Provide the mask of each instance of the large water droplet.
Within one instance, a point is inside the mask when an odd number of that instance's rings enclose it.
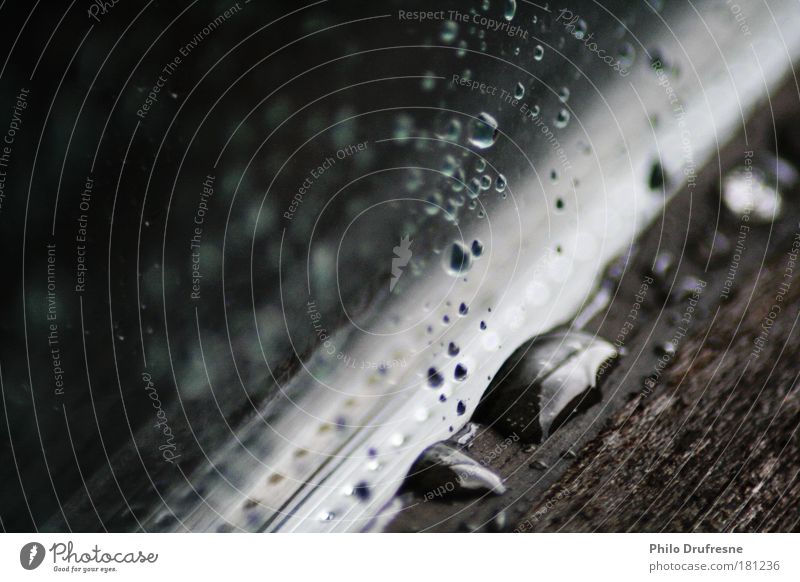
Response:
[[[598,373],[604,363],[617,355],[615,348],[606,341],[583,332],[566,331],[552,333],[537,337],[519,347],[504,364],[479,405],[476,417],[510,434],[518,434],[524,442],[541,442],[566,421],[580,407],[585,407],[591,396],[598,396],[594,389],[597,385]]]
[[[478,115],[478,118],[472,120],[472,130],[469,142],[479,148],[484,149],[491,147],[496,141],[499,133],[497,120],[488,113],[483,112]]]
[[[424,496],[440,497],[446,494],[485,490],[499,495],[504,493],[506,489],[498,475],[469,455],[446,443],[442,442],[433,445],[424,451],[416,461],[409,472],[408,484]]]

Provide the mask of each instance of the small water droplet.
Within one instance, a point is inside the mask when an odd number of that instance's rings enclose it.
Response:
[[[636,56],[636,51],[633,45],[628,42],[626,42],[621,45],[618,56],[618,60],[620,65],[626,69],[630,68],[634,64]]]
[[[496,141],[499,134],[498,125],[496,119],[486,112],[481,112],[476,119],[472,119],[472,129],[471,136],[469,140],[473,145],[481,149],[486,149],[492,146]]]
[[[665,173],[660,161],[655,161],[652,165],[648,181],[649,188],[652,190],[662,190],[666,183]]]
[[[476,423],[468,422],[454,438],[457,444],[469,448],[471,447],[472,442],[476,437],[481,427]]]
[[[462,129],[461,122],[456,119],[449,119],[447,122],[441,132],[436,135],[442,139],[455,142],[460,138]]]
[[[506,20],[510,21],[514,18],[517,8],[517,4],[516,0],[506,0],[505,4],[505,8],[504,15]]]
[[[657,345],[654,350],[657,356],[665,356],[672,357],[676,354],[677,350],[675,344],[670,341],[665,342]]]
[[[575,23],[574,28],[573,35],[576,39],[581,40],[584,38],[588,28],[587,22],[583,19],[580,19]]]
[[[442,168],[442,172],[445,176],[449,177],[453,177],[456,173],[456,171],[459,167],[457,160],[451,155],[447,155],[444,160]]]
[[[506,178],[503,174],[499,174],[497,177],[496,181],[496,185],[495,187],[497,191],[501,193],[505,191],[507,184]]]
[[[443,198],[440,192],[434,192],[428,196],[426,200],[427,204],[425,207],[425,212],[429,215],[434,215],[438,213],[440,209],[443,202]]]
[[[469,308],[466,304],[462,302],[459,307],[459,313],[461,316],[465,316],[468,314]]]
[[[525,89],[522,83],[517,83],[515,91],[514,96],[517,100],[519,100],[523,98],[525,93]]]
[[[455,379],[461,381],[465,380],[468,375],[468,369],[462,364],[460,363],[455,366],[454,375]]]
[[[451,245],[450,252],[445,254],[444,259],[444,264],[446,272],[452,276],[459,276],[469,271],[471,267],[472,261],[470,251],[461,242],[457,241]]]
[[[535,61],[540,61],[543,59],[544,53],[544,48],[540,45],[536,45],[535,49],[534,47],[534,52],[533,57]]]
[[[362,501],[367,501],[371,494],[368,483],[365,481],[361,481],[353,487],[353,495]]]
[[[443,24],[440,36],[443,43],[450,44],[456,39],[458,32],[458,24],[453,21],[447,21]]]
[[[460,350],[458,346],[453,342],[450,342],[448,348],[448,354],[452,357],[456,356],[459,354]]]
[[[560,129],[565,128],[568,124],[570,120],[571,116],[568,110],[564,108],[562,108],[557,115],[555,121],[555,126]]]
[[[798,181],[798,173],[796,169],[785,161],[775,158],[770,158],[763,163],[729,173],[723,181],[722,194],[725,205],[730,212],[737,216],[747,215],[756,222],[768,223],[781,216],[783,208],[783,194],[778,184],[788,187],[793,187]]]
[[[428,385],[432,388],[438,388],[443,384],[444,380],[443,376],[434,368],[432,367],[428,369]]]
[[[464,402],[460,400],[457,404],[456,411],[457,415],[460,416],[464,415],[466,411],[466,406]]]

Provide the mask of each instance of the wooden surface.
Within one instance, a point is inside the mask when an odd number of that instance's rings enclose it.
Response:
[[[759,357],[750,356],[782,283],[789,258],[785,252],[728,303],[722,304],[711,328],[701,328],[687,340],[659,386],[649,395],[638,395],[614,415],[608,427],[578,453],[578,460],[516,526],[530,531],[797,531],[800,518],[800,438],[798,434],[800,415],[798,316],[800,312],[800,272],[795,266],[794,277]]]

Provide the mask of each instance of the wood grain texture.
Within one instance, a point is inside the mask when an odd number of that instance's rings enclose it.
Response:
[[[607,428],[582,449],[577,461],[520,522],[519,529],[531,531],[797,531],[800,518],[800,435],[800,412],[798,318],[800,314],[800,270],[789,271],[791,245],[717,311],[711,327],[700,327],[684,343],[673,364],[650,394],[638,394],[613,416]],[[758,356],[753,357],[754,340],[763,334],[772,304],[781,306]],[[777,301],[783,282],[791,283],[781,302]]]

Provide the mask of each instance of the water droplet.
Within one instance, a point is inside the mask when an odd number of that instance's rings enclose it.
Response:
[[[441,207],[443,200],[442,194],[438,192],[434,192],[428,196],[426,200],[427,204],[425,208],[425,212],[430,215],[434,215],[438,213]]]
[[[559,99],[562,103],[566,103],[569,99],[570,96],[570,92],[569,88],[565,86],[559,91],[559,96],[558,94]]]
[[[449,141],[457,142],[461,135],[462,126],[460,121],[456,119],[449,119],[440,133],[437,133],[437,137]]]
[[[472,244],[471,249],[473,256],[478,257],[482,256],[483,250],[483,244],[478,239],[474,240]]]
[[[486,163],[485,159],[479,157],[475,164],[475,168],[478,173],[481,173],[485,171],[486,167]]]
[[[469,250],[461,242],[457,241],[451,245],[450,252],[445,254],[444,259],[444,264],[446,272],[452,276],[459,276],[469,271],[471,267],[471,255]]]
[[[505,363],[496,376],[498,380],[490,386],[476,413],[477,417],[488,424],[494,425],[510,434],[516,433],[526,442],[541,442],[571,417],[575,410],[587,406],[592,396],[597,397],[596,387],[599,371],[605,362],[617,356],[615,348],[604,340],[583,332],[566,331],[547,334],[530,340],[517,349]]]
[[[627,69],[631,67],[634,63],[636,56],[636,51],[633,45],[628,42],[626,42],[621,45],[618,56],[618,60],[621,66]]]
[[[456,173],[456,171],[459,167],[457,160],[451,155],[447,155],[444,160],[442,168],[442,172],[445,176],[449,177],[453,177]]]
[[[438,388],[443,384],[444,380],[443,376],[434,368],[432,366],[428,371],[428,385],[432,388]]]
[[[510,21],[514,18],[517,8],[517,4],[516,0],[506,0],[505,4],[505,8],[504,15],[506,20]]]
[[[665,285],[668,277],[673,270],[675,263],[675,257],[670,251],[661,251],[655,258],[651,271],[654,276],[662,286]]]
[[[477,177],[471,179],[467,186],[468,194],[471,199],[475,199],[480,195],[481,189],[481,182]]]
[[[540,45],[536,45],[534,52],[533,57],[535,61],[540,61],[543,59],[544,53],[544,48]]]
[[[481,321],[480,324],[480,329],[482,330],[486,330],[487,328],[487,324],[484,322],[486,321]]]
[[[497,177],[496,181],[496,185],[495,187],[497,191],[501,193],[505,191],[507,184],[506,178],[503,174],[499,174]]]
[[[332,521],[335,517],[335,513],[330,511],[324,511],[319,514],[319,517],[320,521]]]
[[[462,302],[459,307],[459,313],[461,316],[465,316],[468,314],[469,308],[466,304]]]
[[[588,28],[586,21],[580,18],[574,25],[574,32],[571,32],[576,39],[581,40],[584,38]]]
[[[652,190],[662,190],[666,183],[665,173],[661,164],[660,161],[655,161],[652,166],[648,182],[649,188]]]
[[[661,357],[662,356],[674,357],[677,351],[675,344],[670,341],[665,342],[657,345],[654,350],[657,356]]]
[[[444,442],[440,442],[433,445],[424,451],[416,461],[409,472],[408,483],[415,490],[422,494],[438,491],[450,493],[463,493],[469,491],[488,491],[499,495],[507,491],[501,479],[496,473],[462,451]]]
[[[481,190],[487,190],[491,187],[492,183],[492,180],[490,176],[486,174],[485,174],[481,177],[480,182],[480,186]]]
[[[489,530],[496,533],[505,532],[509,530],[509,523],[506,510],[502,509],[495,513],[489,524]]]
[[[770,168],[769,172],[757,167],[751,167],[729,173],[723,181],[722,194],[725,205],[730,212],[737,216],[749,215],[756,222],[767,223],[772,221],[781,215],[783,208],[783,195],[777,183],[791,187],[797,182],[797,172],[790,166],[786,166],[792,171],[772,172],[772,164],[780,163],[779,159],[763,165]]]
[[[555,126],[560,129],[565,128],[568,124],[571,118],[570,114],[568,110],[563,107],[559,112],[555,120]]]
[[[353,495],[362,501],[367,501],[371,494],[368,483],[365,481],[361,481],[353,487]]]
[[[468,369],[462,364],[460,363],[455,366],[454,375],[455,379],[461,381],[465,380],[468,375]]]
[[[448,348],[448,354],[452,357],[453,357],[459,354],[460,350],[458,346],[453,342],[450,342]]]
[[[463,446],[470,447],[472,442],[476,437],[481,427],[476,423],[468,422],[454,438],[455,441],[458,445]]]
[[[456,411],[457,415],[460,416],[464,415],[466,411],[466,406],[464,402],[460,400],[457,404]]]
[[[522,83],[517,83],[514,95],[515,99],[519,100],[523,98],[525,93],[525,89]]]
[[[478,115],[477,119],[472,119],[472,133],[469,141],[475,146],[479,148],[484,149],[491,147],[496,141],[499,134],[498,124],[494,117],[487,113],[483,112]]]
[[[442,41],[447,44],[451,44],[456,39],[458,32],[458,24],[453,21],[447,21],[443,24],[440,37]]]

